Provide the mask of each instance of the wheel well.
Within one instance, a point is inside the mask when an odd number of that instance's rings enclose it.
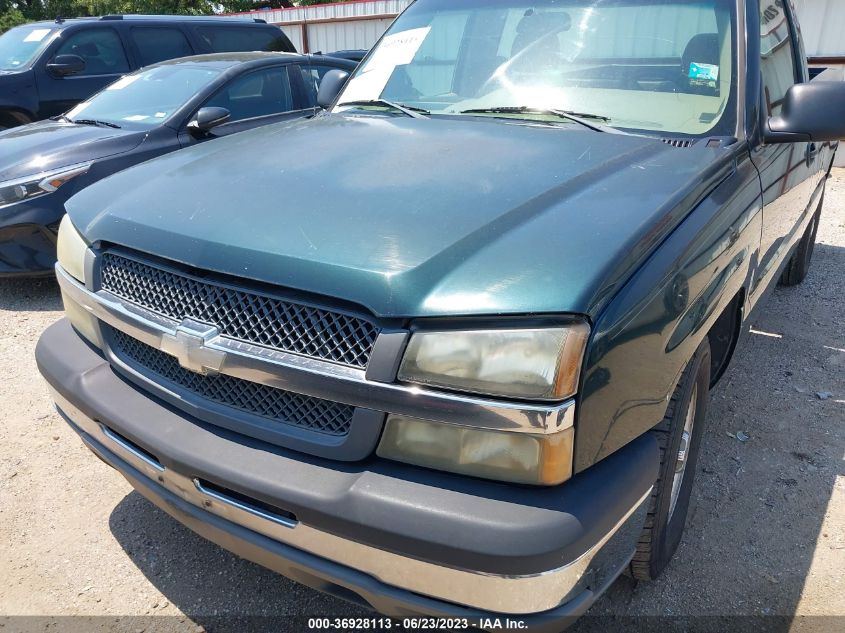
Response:
[[[0,126],[9,128],[27,124],[33,120],[25,114],[14,111],[0,111]]]
[[[745,292],[743,288],[729,303],[708,333],[711,351],[711,388],[717,383],[726,370],[737,344],[741,330],[742,314],[745,298]]]

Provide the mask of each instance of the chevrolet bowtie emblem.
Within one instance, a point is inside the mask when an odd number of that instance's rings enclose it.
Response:
[[[225,352],[207,347],[208,343],[220,334],[217,328],[185,318],[173,334],[164,334],[161,339],[160,347],[161,351],[176,358],[182,368],[204,375],[218,374],[226,358]]]

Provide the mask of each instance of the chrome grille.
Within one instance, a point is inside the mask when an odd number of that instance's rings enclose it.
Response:
[[[348,435],[355,407],[294,393],[225,375],[202,375],[182,368],[176,359],[114,328],[108,327],[111,351],[120,359],[146,375],[150,373],[178,388],[205,399],[259,417],[335,436]]]
[[[295,303],[249,290],[235,288],[144,263],[112,253],[105,253],[101,259],[101,284],[104,289],[124,299],[161,315],[178,320],[188,318],[214,325],[225,336],[287,352],[329,361],[357,368],[366,368],[379,330],[374,324],[358,317]]]

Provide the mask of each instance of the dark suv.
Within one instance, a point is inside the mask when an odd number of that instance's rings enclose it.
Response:
[[[160,16],[107,16],[103,17],[34,23],[15,28],[0,36],[0,130],[61,114],[128,72],[162,61],[202,53],[251,51],[297,52],[290,41],[280,29],[261,20],[236,20],[207,17]]]

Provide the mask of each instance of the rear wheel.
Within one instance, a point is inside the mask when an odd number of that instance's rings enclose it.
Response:
[[[811,264],[824,198],[823,193],[817,210],[804,233],[795,252],[788,262],[780,278],[780,283],[785,286],[794,286],[803,282],[807,275]]]
[[[705,420],[709,393],[710,375],[710,343],[705,339],[684,371],[671,399],[664,419],[653,431],[658,441],[661,458],[660,472],[651,496],[647,518],[631,564],[631,573],[636,579],[651,580],[657,577],[668,564],[678,546],[684,529]]]

